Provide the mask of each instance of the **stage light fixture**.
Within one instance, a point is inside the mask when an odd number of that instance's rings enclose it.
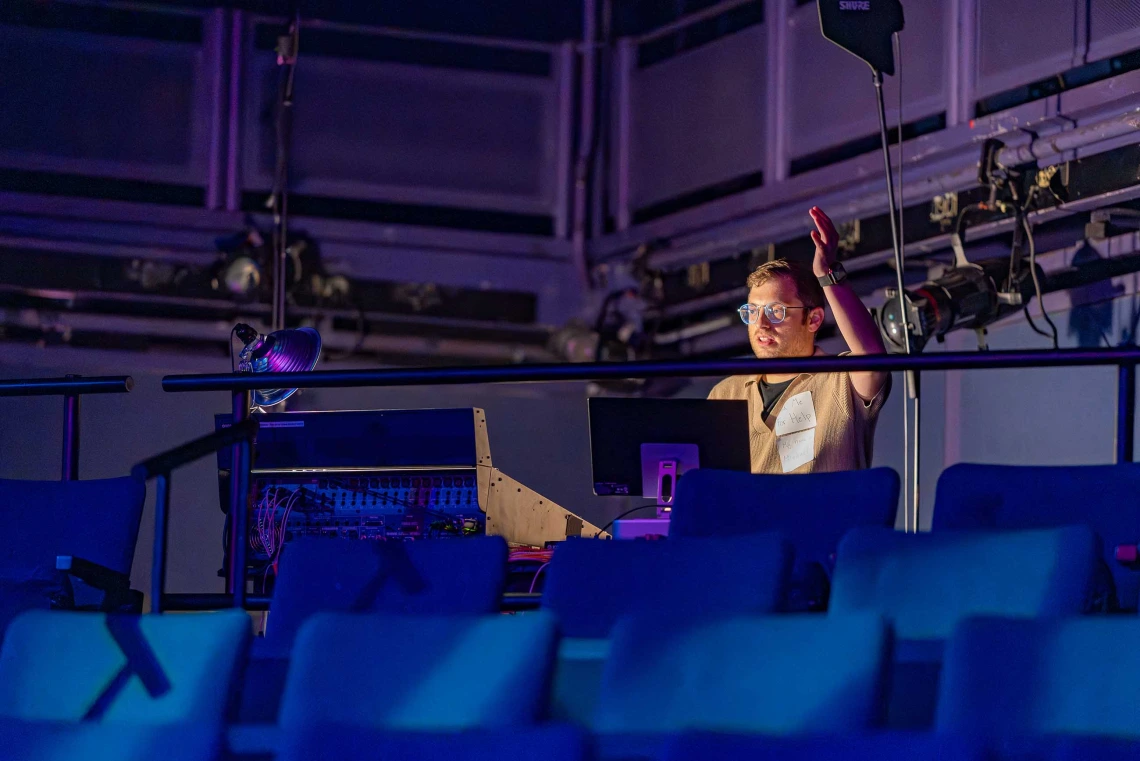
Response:
[[[906,313],[914,352],[920,352],[931,338],[941,341],[950,330],[965,328],[979,330],[1012,312],[1021,310],[1034,294],[1030,263],[1020,262],[1011,279],[1009,257],[1002,257],[953,267],[946,270],[941,276],[905,293]],[[880,329],[890,348],[899,352],[906,352],[897,291],[888,291],[887,300],[878,313]]]
[[[238,324],[233,330],[244,345],[238,356],[237,373],[306,372],[314,369],[319,359],[322,345],[320,334],[313,328],[286,329],[263,335],[247,324]],[[269,407],[283,402],[298,389],[280,389],[260,390],[253,392],[253,404],[258,407]]]
[[[234,298],[241,300],[254,300],[261,291],[264,279],[263,274],[263,262],[266,258],[264,239],[256,228],[252,226],[248,229],[231,235],[218,238],[215,243],[220,255],[210,273],[212,288],[216,291],[224,291]]]

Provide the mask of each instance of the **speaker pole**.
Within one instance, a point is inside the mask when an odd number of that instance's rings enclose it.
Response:
[[[909,322],[906,318],[907,313],[904,293],[903,254],[900,244],[899,227],[902,223],[901,219],[896,220],[896,205],[892,166],[889,148],[889,138],[887,125],[882,73],[873,69],[873,80],[875,88],[880,128],[881,142],[886,176],[890,223],[899,302],[899,307],[906,353],[912,353],[912,347]]]
[[[911,324],[906,312],[906,290],[903,275],[903,248],[898,241],[898,228],[903,223],[902,214],[895,202],[895,174],[890,165],[890,142],[887,129],[887,105],[882,88],[882,73],[876,68],[871,68],[871,78],[874,83],[874,93],[879,113],[879,134],[882,144],[882,163],[887,174],[887,202],[890,212],[890,241],[895,253],[895,286],[898,292],[898,315],[903,328],[903,342],[907,354],[914,353],[914,346],[911,342]],[[919,532],[919,379],[912,369],[905,372],[906,399],[914,399],[914,438],[912,442],[913,453],[908,451],[904,442],[903,449],[904,473],[907,459],[912,459],[910,477],[906,479],[905,489],[911,493],[903,496],[903,530]],[[903,417],[907,414],[903,403]],[[904,125],[898,124],[898,130],[902,129]],[[909,500],[913,504],[907,509]]]

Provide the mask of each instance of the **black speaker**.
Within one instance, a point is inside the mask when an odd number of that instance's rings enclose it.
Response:
[[[822,32],[826,38],[869,64],[872,69],[887,75],[895,75],[895,65],[891,40],[892,35],[904,28],[904,16],[900,0],[817,0]]]

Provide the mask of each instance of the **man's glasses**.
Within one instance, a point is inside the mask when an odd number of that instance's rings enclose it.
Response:
[[[778,302],[774,302],[764,305],[760,305],[748,303],[739,307],[738,312],[742,321],[746,324],[750,325],[758,322],[762,310],[771,324],[780,324],[787,318],[787,310],[794,309],[812,309],[807,306],[788,306]]]

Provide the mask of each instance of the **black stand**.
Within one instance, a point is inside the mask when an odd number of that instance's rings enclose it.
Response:
[[[64,426],[62,448],[62,457],[61,480],[68,481],[79,480],[80,408],[80,396],[76,393],[64,395]],[[75,379],[79,375],[67,374],[66,378]]]
[[[914,349],[906,304],[906,295],[904,280],[904,258],[900,240],[900,227],[902,223],[902,210],[897,208],[889,147],[882,73],[873,67],[873,82],[875,87],[881,139],[886,177],[896,279],[902,335],[907,354],[914,354]],[[904,376],[906,380],[907,399],[914,399],[914,421],[913,438],[910,434],[907,410],[904,402],[904,482],[904,530],[918,532],[920,488],[919,469],[920,455],[919,426],[920,403],[919,398],[919,378],[917,372],[907,371]],[[908,459],[913,460],[909,478],[905,478]]]
[[[294,81],[298,50],[300,19],[299,4],[294,4],[287,34],[278,38],[277,49],[277,64],[284,68],[280,78],[276,127],[276,160],[274,188],[268,203],[274,217],[273,248],[273,295],[271,317],[271,331],[283,330],[285,326],[288,244],[288,168],[291,143]]]

